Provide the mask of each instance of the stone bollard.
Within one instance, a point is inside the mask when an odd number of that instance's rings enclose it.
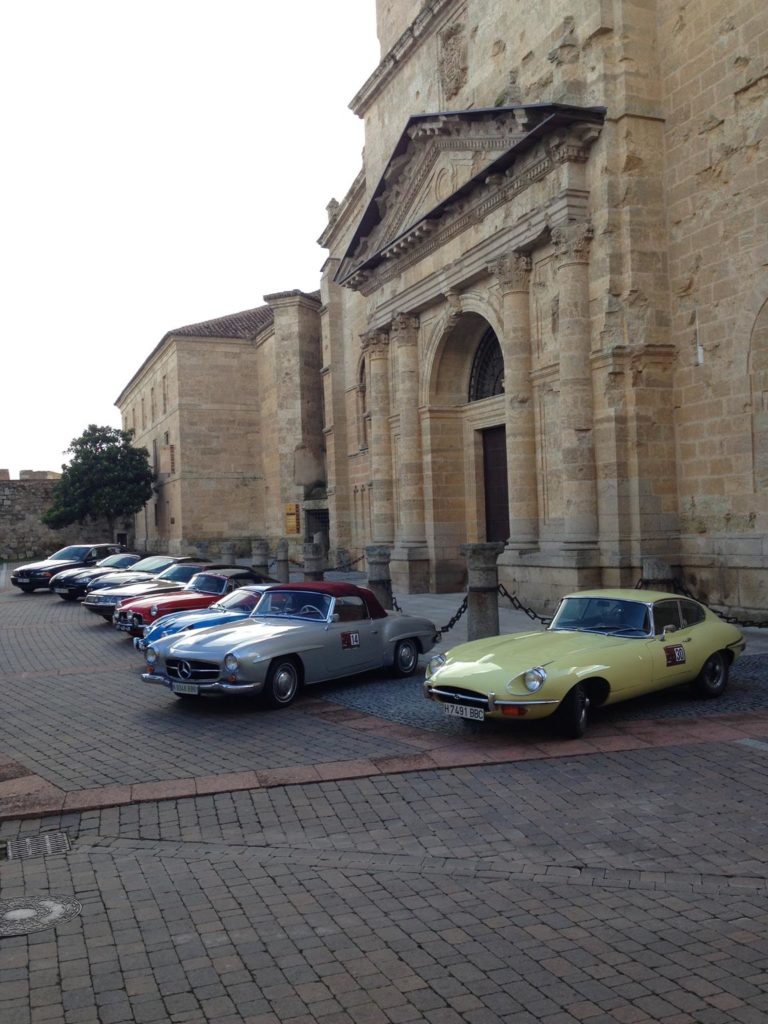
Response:
[[[276,567],[274,575],[277,580],[284,583],[289,582],[290,575],[289,572],[288,547],[288,543],[286,539],[282,539],[277,543],[276,552]]]
[[[390,562],[391,552],[388,546],[373,545],[365,548],[366,559],[368,566],[368,587],[378,599],[383,608],[389,610],[393,609],[393,600],[390,570]]]
[[[467,639],[472,640],[497,635],[499,631],[498,586],[498,576],[497,559],[504,549],[504,544],[499,542],[460,545],[460,552],[467,558],[468,568],[468,609]]]
[[[303,544],[304,581],[319,581],[323,580],[325,559],[322,545],[313,542]]]
[[[251,541],[251,564],[257,571],[265,575],[270,575],[269,568],[269,545],[267,540],[263,538],[253,538]]]

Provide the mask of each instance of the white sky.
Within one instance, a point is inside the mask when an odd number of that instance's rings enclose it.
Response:
[[[16,479],[21,469],[60,470],[67,445],[90,424],[121,426],[114,399],[167,330],[260,305],[270,291],[318,288],[325,252],[315,242],[327,223],[326,206],[331,197],[342,199],[361,166],[364,126],[347,105],[378,63],[374,0],[122,0],[4,0],[0,5],[0,129],[4,156],[0,168],[0,464]]]

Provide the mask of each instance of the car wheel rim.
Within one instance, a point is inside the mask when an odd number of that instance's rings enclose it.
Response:
[[[297,683],[297,679],[295,671],[291,665],[282,665],[275,674],[273,688],[275,698],[278,702],[283,703],[291,700],[295,694]]]
[[[398,667],[402,672],[409,673],[414,667],[417,656],[413,644],[409,643],[404,643],[399,646],[398,653]]]
[[[723,679],[723,666],[722,659],[718,657],[712,657],[707,664],[705,678],[706,684],[709,689],[715,691],[721,687]]]

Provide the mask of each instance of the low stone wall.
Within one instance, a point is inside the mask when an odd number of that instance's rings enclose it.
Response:
[[[86,542],[91,543],[111,541],[106,521],[89,521],[83,524],[75,524],[59,530],[53,530],[43,524],[41,517],[51,503],[51,494],[57,480],[44,479],[0,480],[0,560],[15,562],[21,562],[43,557],[70,543]]]

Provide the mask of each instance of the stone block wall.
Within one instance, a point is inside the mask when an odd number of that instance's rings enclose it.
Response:
[[[26,479],[18,480],[0,479],[0,560],[16,562],[41,558],[70,543],[89,542],[106,542],[111,540],[106,522],[93,521],[82,525],[77,524],[58,530],[53,530],[43,524],[41,516],[50,505],[55,479]]]

